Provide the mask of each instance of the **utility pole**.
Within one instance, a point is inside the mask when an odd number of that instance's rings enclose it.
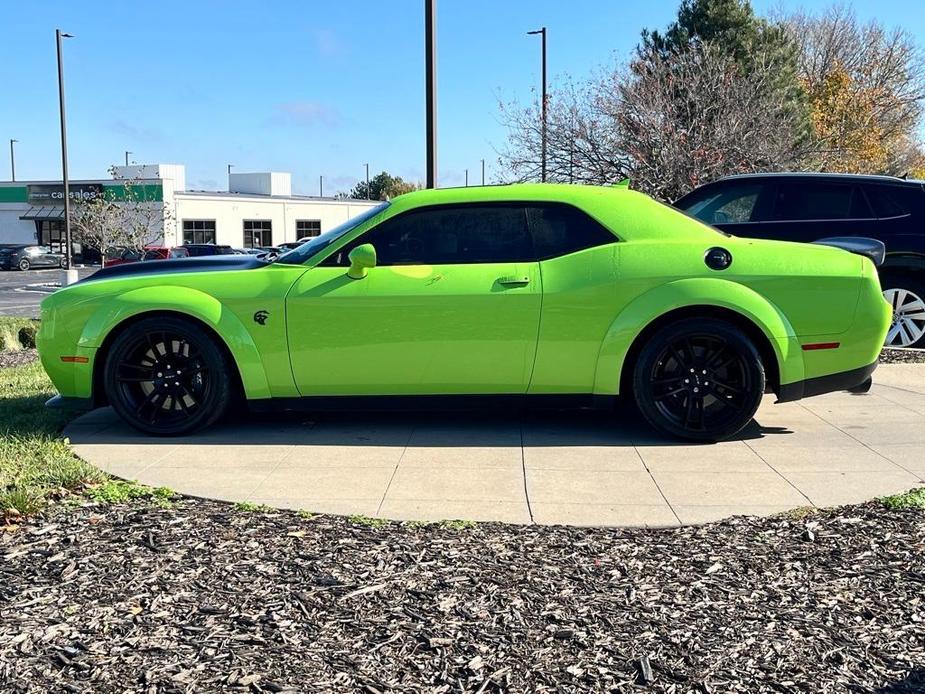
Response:
[[[424,0],[425,28],[425,90],[426,112],[426,188],[433,188],[437,187],[437,129],[436,122],[437,100],[436,67],[436,0]]]
[[[125,151],[125,166],[129,166],[129,155],[133,153],[134,152],[129,151]]]
[[[323,197],[323,175],[319,175],[319,197]]]
[[[367,163],[365,164],[366,176],[366,199],[369,200],[371,199],[370,185],[369,168],[369,164]]]
[[[66,127],[66,119],[62,46],[64,38],[72,38],[71,34],[63,33],[60,29],[56,29],[57,68],[58,74],[60,123],[62,156],[62,171],[64,206],[65,268],[67,272],[67,283],[71,283],[72,257],[69,186]],[[72,278],[76,282],[76,275]]]
[[[468,187],[468,169],[465,169],[465,187]]]
[[[547,29],[544,25],[540,30],[526,32],[530,35],[541,35],[542,51],[542,71],[541,114],[541,181],[546,182],[547,158]]]
[[[15,169],[15,159],[14,144],[19,141],[15,139],[10,139],[10,154],[11,176],[11,181],[15,182],[16,178]]]
[[[481,185],[484,186],[485,184],[485,160],[481,158]]]

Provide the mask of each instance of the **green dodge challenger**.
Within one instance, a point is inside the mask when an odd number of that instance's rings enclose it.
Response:
[[[831,240],[838,248],[730,237],[626,187],[523,184],[505,186],[417,191],[386,202],[273,260],[224,255],[109,267],[44,299],[38,340],[42,363],[60,394],[51,402],[113,407],[122,418],[145,433],[165,435],[187,434],[215,422],[241,397],[250,407],[319,408],[384,399],[439,407],[447,396],[474,400],[485,396],[577,406],[607,406],[616,395],[631,395],[646,420],[663,433],[694,440],[718,440],[735,434],[752,419],[764,392],[774,391],[781,403],[833,390],[867,387],[892,316],[880,289],[874,261],[883,253],[859,240]]]

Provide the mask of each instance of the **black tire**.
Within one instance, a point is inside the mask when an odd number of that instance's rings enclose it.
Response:
[[[106,358],[104,381],[106,396],[116,412],[129,424],[144,433],[166,436],[184,435],[203,429],[222,417],[232,396],[229,360],[213,338],[195,323],[181,318],[160,316],[143,319],[130,325],[115,338]]]
[[[721,320],[709,318],[682,319],[657,331],[642,348],[633,369],[633,394],[641,414],[656,430],[672,436],[695,441],[717,441],[733,436],[750,422],[759,406],[765,389],[765,371],[759,354],[753,343],[736,327]]]
[[[885,270],[879,275],[884,297],[893,308],[893,321],[888,332],[884,345],[894,347],[910,347],[921,348],[925,347],[925,298],[925,277],[921,274],[911,271]]]
[[[31,269],[31,264],[29,260],[24,258],[19,261],[18,268],[22,271],[27,271]]]

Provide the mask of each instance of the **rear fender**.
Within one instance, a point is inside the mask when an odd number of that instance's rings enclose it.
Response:
[[[729,280],[714,278],[689,278],[666,283],[649,290],[629,303],[612,323],[603,341],[597,364],[594,389],[595,394],[618,394],[625,359],[637,337],[655,320],[673,310],[701,306],[718,307],[735,312],[752,322],[767,338],[775,353],[781,384],[803,380],[803,361],[800,345],[788,320],[776,306],[750,288]]]
[[[168,311],[196,318],[212,328],[229,350],[236,364],[247,398],[251,399],[271,397],[266,374],[257,348],[251,336],[239,319],[213,296],[192,288],[176,286],[150,286],[132,290],[111,298],[88,319],[77,344],[81,348],[98,349],[110,333],[127,319],[147,313],[162,311]]]

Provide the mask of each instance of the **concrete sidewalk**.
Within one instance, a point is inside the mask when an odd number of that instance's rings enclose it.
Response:
[[[867,395],[834,394],[778,406],[767,396],[753,423],[735,440],[713,445],[685,445],[658,438],[632,413],[417,414],[326,414],[309,417],[268,416],[221,425],[195,436],[178,439],[147,438],[124,426],[108,408],[77,419],[66,431],[78,456],[114,475],[192,495],[320,512],[421,520],[462,519],[549,524],[666,526],[710,521],[737,514],[769,514],[802,506],[826,506],[857,502],[915,487],[925,480],[925,365],[885,365],[876,372],[874,389]]]

